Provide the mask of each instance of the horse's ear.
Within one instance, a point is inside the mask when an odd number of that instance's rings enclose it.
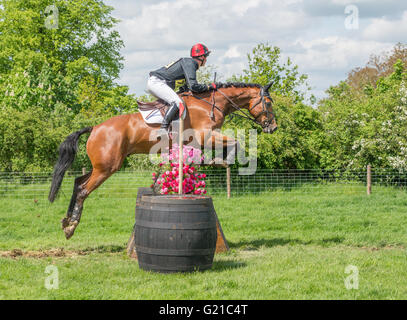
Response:
[[[268,92],[271,87],[274,83],[274,81],[271,82],[267,85],[264,87],[264,91],[267,92]]]

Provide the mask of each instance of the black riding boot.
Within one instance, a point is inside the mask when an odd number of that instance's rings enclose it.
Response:
[[[177,103],[173,103],[169,108],[166,113],[163,120],[161,127],[161,129],[163,129],[168,130],[168,128],[171,122],[176,116],[179,111],[179,106],[178,108]]]

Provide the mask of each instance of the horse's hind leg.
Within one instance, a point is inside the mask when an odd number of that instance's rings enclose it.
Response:
[[[92,171],[88,173],[75,179],[74,184],[73,192],[68,209],[65,219],[64,217],[61,222],[62,224],[62,229],[66,228],[69,224],[69,219],[71,219],[75,204],[77,200],[78,193],[80,190],[80,186],[82,185],[88,180],[92,173]]]
[[[66,238],[68,239],[72,237],[76,228],[79,224],[83,208],[83,204],[85,200],[89,195],[93,191],[97,188],[108,178],[115,172],[113,171],[103,171],[95,169],[90,173],[90,176],[86,177],[87,175],[83,176],[78,179],[83,178],[82,180],[78,180],[78,185],[76,190],[76,194],[73,195],[69,209],[73,208],[69,217],[69,215],[63,220],[62,224]],[[82,183],[79,182],[82,181]]]

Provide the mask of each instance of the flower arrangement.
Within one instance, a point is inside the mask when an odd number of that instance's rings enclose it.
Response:
[[[169,152],[161,155],[162,161],[159,165],[160,169],[152,174],[152,178],[154,182],[151,186],[155,193],[166,194],[176,194],[179,190],[179,146],[175,143],[169,151]],[[203,156],[201,150],[188,146],[184,146],[183,151],[183,194],[189,194],[202,195],[207,193],[205,180],[206,174],[197,172],[200,164],[203,160]]]

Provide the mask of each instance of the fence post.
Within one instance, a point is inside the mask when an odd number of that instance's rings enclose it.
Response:
[[[85,175],[86,173],[86,169],[84,166],[82,169],[82,174]]]
[[[371,195],[371,167],[370,163],[367,167],[367,194],[370,195]]]
[[[231,170],[229,164],[226,169],[227,177],[227,198],[230,199],[231,195]]]

